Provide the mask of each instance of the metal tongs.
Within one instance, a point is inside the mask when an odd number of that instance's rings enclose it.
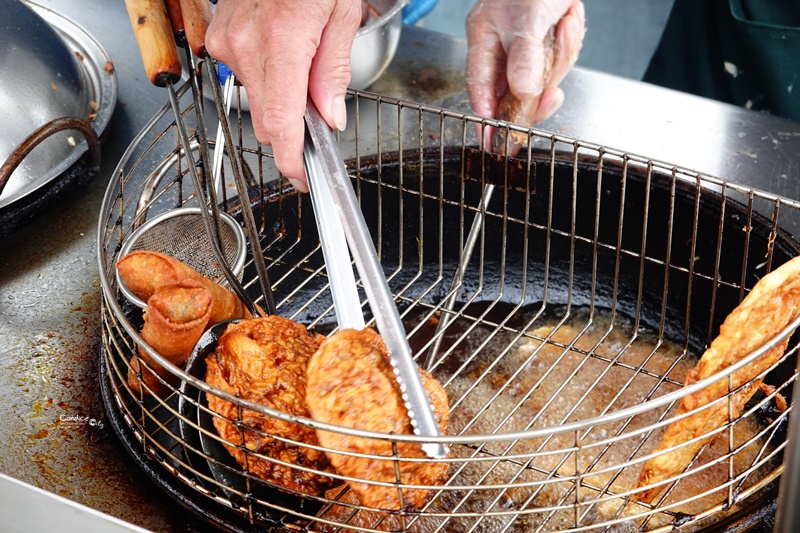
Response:
[[[391,363],[398,381],[415,435],[441,437],[429,399],[421,381],[417,365],[414,361],[402,323],[356,197],[332,132],[309,98],[305,117],[307,128],[304,157],[310,192],[331,287],[336,315],[340,328],[364,329],[365,324],[350,260],[351,252],[359,273],[378,328],[389,351]],[[446,458],[447,450],[443,443],[430,442],[422,445],[422,449],[430,458]]]

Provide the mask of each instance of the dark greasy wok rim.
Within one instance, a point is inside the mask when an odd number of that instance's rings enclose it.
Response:
[[[251,525],[245,517],[221,504],[217,504],[182,481],[151,457],[143,448],[142,444],[133,433],[118,407],[108,377],[112,371],[107,365],[106,354],[101,353],[100,368],[101,393],[109,420],[120,441],[135,463],[165,493],[184,508],[221,530],[245,533],[260,531],[287,531],[280,522],[271,520],[258,520]],[[706,531],[737,533],[746,531],[754,533],[766,533],[772,529],[777,499],[777,480],[763,490],[734,514],[706,529]],[[266,185],[264,190],[251,190],[251,203],[276,196],[280,188],[286,185],[273,182]],[[785,253],[799,253],[800,247],[787,234],[779,234],[776,245],[785,247]],[[378,158],[362,158],[359,171],[362,176],[368,176],[378,168]],[[381,154],[380,165],[384,169],[399,166],[399,154]],[[404,164],[415,161],[430,161],[427,153],[420,157],[419,152],[412,152],[412,158],[403,153],[402,159]],[[578,162],[580,171],[596,172],[597,161]],[[460,155],[455,153],[447,155],[445,164],[452,164]],[[232,203],[227,206],[229,212],[235,215],[237,207]],[[432,166],[438,167],[439,150],[430,156],[437,158]],[[562,163],[556,162],[556,166],[571,167],[572,163]],[[468,180],[480,181],[480,176],[467,176]],[[629,170],[629,179],[636,179],[635,172]],[[613,174],[613,170],[607,169],[603,171]],[[769,221],[761,217],[762,224]],[[409,176],[414,173],[406,170]],[[352,169],[356,165],[347,165]]]

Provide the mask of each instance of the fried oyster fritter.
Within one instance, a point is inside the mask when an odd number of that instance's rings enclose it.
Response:
[[[308,360],[326,337],[308,331],[304,326],[278,315],[241,321],[229,326],[219,340],[216,350],[206,358],[207,370],[205,379],[208,384],[244,399],[291,414],[306,417],[310,416],[305,404],[306,388],[305,375]],[[212,394],[207,394],[210,410],[221,415],[212,417],[214,424],[221,437],[231,444],[224,446],[241,466],[260,478],[283,487],[309,494],[318,494],[335,485],[335,480],[323,475],[281,465],[250,453],[246,454],[238,447],[242,442],[242,435],[247,449],[284,462],[324,472],[333,472],[330,462],[323,452],[295,444],[276,440],[274,436],[290,439],[295,442],[317,445],[317,439],[313,429],[280,420],[243,408],[240,416],[246,429],[242,431],[230,421],[238,418],[237,406]]]
[[[720,328],[720,333],[687,376],[686,385],[705,379],[735,363],[762,346],[800,315],[800,257],[791,260],[762,278],[745,298],[726,318]],[[639,487],[655,484],[678,474],[687,468],[700,448],[712,438],[701,438],[729,421],[729,402],[722,402],[703,408],[732,390],[737,390],[732,396],[733,416],[737,418],[742,408],[760,386],[762,380],[759,376],[781,359],[789,341],[788,337],[751,363],[732,373],[730,378],[725,378],[683,398],[675,417],[698,409],[695,413],[669,424],[659,446],[658,451],[682,445],[678,448],[656,455],[644,464],[639,480]],[[634,499],[651,503],[666,486],[659,485],[634,495]]]
[[[412,434],[412,427],[383,340],[377,332],[368,328],[360,331],[344,330],[329,337],[312,357],[307,368],[307,404],[312,417],[316,420],[343,426],[386,433]],[[390,460],[357,457],[328,452],[329,460],[340,474],[359,479],[364,479],[364,483],[349,481],[350,486],[365,506],[396,511],[402,507],[397,487],[372,484],[368,481],[396,483],[396,461]],[[391,441],[348,436],[340,433],[317,430],[319,444],[331,449],[390,457],[394,455]],[[405,484],[437,486],[447,480],[448,463],[427,461],[419,462],[399,461],[400,481]],[[427,372],[420,370],[422,382],[430,400],[442,434],[446,434],[449,420],[449,409],[446,393],[440,383]],[[432,491],[428,489],[402,489],[402,506],[408,510],[418,509],[426,502]],[[428,458],[418,443],[398,442],[396,447],[398,456],[408,458]]]

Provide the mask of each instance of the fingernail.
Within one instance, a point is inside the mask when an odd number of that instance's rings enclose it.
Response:
[[[537,86],[534,70],[531,68],[522,68],[519,72],[519,78],[517,81],[517,85],[516,89],[520,96],[536,95],[542,89]]]
[[[548,119],[554,115],[557,110],[561,107],[564,101],[565,97],[563,91],[558,91],[555,98],[551,100],[548,108],[539,116],[537,112],[537,118],[540,122]]]
[[[574,7],[576,7],[577,13],[579,18],[582,23],[585,23],[585,8],[584,3],[580,2]]]
[[[340,97],[334,98],[331,110],[335,127],[340,131],[344,131],[347,124],[347,111],[344,96]]]

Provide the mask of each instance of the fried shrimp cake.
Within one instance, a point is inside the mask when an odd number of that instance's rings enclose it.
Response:
[[[705,379],[737,362],[763,345],[800,315],[800,256],[789,261],[762,278],[745,298],[726,318],[720,328],[720,333],[687,376],[686,385]],[[789,341],[788,337],[752,362],[731,374],[731,384],[727,377],[683,398],[675,416],[696,412],[669,425],[657,450],[668,449],[709,433],[728,422],[728,401],[707,405],[727,394],[730,388],[738,391],[732,395],[733,416],[737,417],[742,408],[759,387],[762,379],[758,377],[781,358]],[[710,440],[710,436],[655,456],[644,464],[639,480],[639,487],[654,484],[676,475],[685,470],[701,447]],[[665,488],[662,484],[636,495],[640,501],[651,502]]]
[[[307,404],[312,417],[316,420],[343,426],[386,433],[412,434],[412,426],[382,338],[373,330],[368,328],[360,331],[344,329],[328,338],[310,360],[307,371]],[[448,463],[430,461],[418,443],[397,442],[396,453],[403,458],[427,459],[419,462],[401,461],[396,465],[395,460],[357,457],[328,452],[329,460],[340,474],[359,479],[364,479],[365,483],[349,481],[350,486],[365,506],[396,511],[402,507],[397,487],[371,484],[370,481],[395,483],[398,469],[401,483],[434,486],[443,484],[447,480]],[[394,455],[391,441],[348,436],[340,433],[317,430],[319,443],[330,449],[389,457]],[[430,400],[442,434],[446,434],[449,420],[449,409],[446,393],[440,383],[427,372],[420,370],[422,382]],[[419,509],[432,493],[430,489],[410,489],[402,489],[402,504],[406,510]]]
[[[216,350],[206,358],[207,370],[205,379],[208,384],[246,400],[294,415],[309,417],[305,402],[306,390],[305,375],[308,360],[326,337],[310,332],[303,326],[278,315],[240,321],[229,326],[219,340]],[[212,394],[208,394],[209,409],[222,416],[213,416],[213,422],[219,434],[227,443],[225,447],[241,466],[260,478],[286,488],[309,494],[318,494],[334,485],[334,480],[322,474],[305,471],[282,465],[243,451],[240,447],[243,438],[246,449],[280,461],[324,472],[333,472],[328,459],[323,452],[293,443],[276,440],[274,436],[289,439],[295,442],[317,445],[315,430],[242,408],[241,417],[245,428],[243,432],[231,421],[239,417],[237,406]]]

